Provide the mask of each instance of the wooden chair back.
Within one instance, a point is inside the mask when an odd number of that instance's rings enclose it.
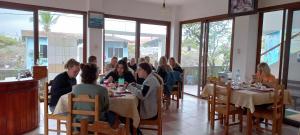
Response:
[[[120,125],[119,127],[115,129],[111,128],[111,125],[110,127],[109,123],[101,121],[96,121],[92,124],[89,124],[87,120],[85,119],[84,119],[80,121],[81,126],[80,131],[80,135],[88,135],[89,130],[90,132],[94,132],[102,135],[124,135],[126,134],[124,125]]]
[[[68,96],[68,113],[69,111],[68,119],[68,123],[67,130],[69,135],[71,135],[73,132],[72,128],[75,127],[79,127],[81,126],[80,122],[75,121],[73,120],[74,116],[74,115],[89,116],[93,116],[95,121],[97,121],[99,120],[100,112],[101,112],[100,107],[99,95],[96,95],[95,98],[90,98],[90,96],[88,95],[79,95],[75,97],[75,95],[71,93]],[[77,110],[77,109],[73,107],[75,103],[90,103],[94,104],[94,110]],[[96,133],[94,134],[96,135]]]
[[[231,96],[232,91],[231,84],[226,85],[226,86],[215,84],[217,83],[214,83],[214,87],[212,99],[212,107],[214,111],[214,107],[219,104],[225,104],[226,108],[227,115],[229,113],[230,109],[230,104],[231,106],[230,102]]]
[[[277,85],[276,87],[275,85],[274,96],[273,111],[273,116],[278,117],[276,116],[281,116],[282,118],[283,112],[283,108],[284,92],[284,87],[281,85]]]
[[[48,134],[49,131],[53,131],[58,133],[62,132],[60,133],[66,133],[66,131],[65,130],[61,130],[61,126],[62,124],[66,125],[66,123],[67,117],[64,115],[55,115],[51,113],[49,113],[49,111],[47,110],[49,110],[48,106],[50,102],[49,101],[51,98],[51,94],[49,90],[49,87],[50,89],[52,85],[52,81],[49,81],[49,84],[47,81],[45,85],[44,98],[44,131],[45,135],[49,135]],[[49,119],[57,120],[56,121],[56,125],[57,125],[56,129],[50,129],[49,126]]]

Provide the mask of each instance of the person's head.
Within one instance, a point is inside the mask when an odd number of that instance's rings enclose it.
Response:
[[[167,65],[167,58],[165,56],[161,56],[159,62],[159,66],[163,66]]]
[[[121,60],[125,61],[127,63],[128,62],[128,58],[127,57],[123,57]]]
[[[176,66],[177,63],[174,57],[172,57],[169,59],[169,63],[172,67]]]
[[[269,64],[262,62],[264,63],[260,63],[257,67],[258,72],[261,74],[267,75],[271,75],[271,71],[268,65]]]
[[[139,65],[141,63],[143,63],[145,62],[145,58],[139,58],[138,61]]]
[[[146,63],[150,63],[150,57],[149,56],[145,56],[145,61]]]
[[[117,66],[116,65],[118,62],[118,58],[114,56],[114,57],[111,58],[111,63],[113,66]]]
[[[135,58],[131,58],[130,61],[130,65],[132,65],[136,64],[136,59]]]
[[[117,64],[116,70],[115,71],[119,74],[117,75],[122,75],[126,72],[128,72],[128,67],[126,62],[122,60],[119,60]]]
[[[89,56],[88,61],[88,63],[97,64],[97,60],[96,56]]]
[[[68,76],[71,78],[76,78],[76,77],[78,74],[80,70],[80,63],[78,62],[74,59],[69,59],[66,63],[64,67],[66,68],[64,69],[67,69]]]
[[[137,71],[138,75],[140,78],[144,78],[145,79],[152,71],[152,70],[151,66],[147,63],[143,62],[145,63],[140,63],[138,66]]]
[[[81,74],[81,79],[82,83],[89,84],[94,84],[96,81],[98,77],[98,70],[97,65],[92,63],[87,63],[89,64],[81,64],[80,67],[82,71]]]

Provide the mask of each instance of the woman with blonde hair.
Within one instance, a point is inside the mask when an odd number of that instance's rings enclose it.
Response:
[[[257,67],[257,72],[255,76],[253,78],[255,82],[260,82],[264,84],[273,84],[277,83],[274,75],[271,74],[271,70],[268,64],[266,63],[260,63]]]
[[[170,88],[166,85],[168,80],[168,73],[169,73],[173,71],[170,65],[168,65],[167,60],[168,59],[164,56],[162,56],[161,58],[160,56],[159,65],[157,69],[157,73],[163,80],[165,84],[164,87],[164,93],[167,98],[169,98],[171,94],[171,92]]]
[[[183,73],[183,69],[181,67],[175,59],[176,58],[172,57],[169,59],[169,63],[172,68],[174,71],[179,71],[177,72]]]

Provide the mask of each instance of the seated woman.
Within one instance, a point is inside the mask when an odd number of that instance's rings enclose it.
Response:
[[[81,75],[81,79],[82,83],[74,86],[73,89],[72,93],[76,96],[81,95],[88,95],[93,98],[95,98],[95,95],[99,95],[99,99],[100,105],[99,109],[101,110],[100,116],[100,120],[103,121],[107,121],[107,114],[109,105],[109,101],[108,92],[106,88],[96,84],[96,81],[98,77],[98,69],[96,65],[94,64],[88,63],[90,64],[81,64],[81,68],[82,72]],[[85,103],[75,103],[74,106],[75,109],[84,110],[93,110],[94,106],[93,104]],[[83,118],[81,117],[83,116],[77,115],[74,117],[75,121],[79,121]],[[89,117],[88,120],[90,122],[94,121],[93,117]]]
[[[167,86],[168,82],[168,81],[172,81],[168,79],[168,73],[171,73],[173,71],[170,65],[167,64],[167,58],[164,56],[162,56],[159,61],[159,65],[157,71],[158,75],[163,79],[165,85],[164,86],[164,93],[167,99],[168,98],[169,98],[171,94],[171,91],[170,86]]]
[[[177,62],[174,57],[172,57],[169,59],[169,63],[172,68],[174,71],[179,71],[177,72],[183,73],[183,70]]]
[[[128,69],[127,63],[125,61],[121,60],[119,61],[118,61],[116,69],[112,71],[105,76],[104,79],[105,80],[110,83],[117,82],[118,82],[119,78],[124,78],[125,82],[129,83],[134,82],[135,82],[135,79],[133,75]]]
[[[265,85],[269,87],[273,87],[271,86],[277,83],[277,82],[274,75],[271,74],[271,71],[267,63],[260,63],[257,68],[257,72],[255,76],[253,76],[253,82],[260,82]]]
[[[78,74],[80,70],[80,63],[78,62],[74,59],[69,59],[65,65],[65,69],[67,69],[68,70],[62,73],[61,73],[54,78],[55,79],[51,81],[51,87],[50,91],[51,93],[51,97],[49,107],[50,107],[50,111],[53,112],[58,101],[61,96],[68,93],[72,91],[72,86],[75,85],[76,85],[77,81],[76,82],[76,77]]]
[[[137,96],[140,100],[140,104],[139,108],[140,114],[141,119],[155,119],[157,116],[157,111],[158,113],[157,107],[157,103],[156,105],[157,99],[157,91],[159,87],[162,83],[162,81],[157,78],[154,72],[152,72],[152,67],[147,63],[142,63],[138,65],[137,70],[138,76],[145,79],[145,80],[142,85],[136,84],[137,83],[132,83],[128,85],[127,89]]]

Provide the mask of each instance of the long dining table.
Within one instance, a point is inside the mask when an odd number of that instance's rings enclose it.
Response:
[[[232,92],[232,94],[230,102],[236,106],[237,107],[247,108],[247,135],[250,135],[252,132],[252,123],[250,120],[251,115],[255,110],[255,106],[257,105],[261,105],[273,103],[274,92],[272,91],[260,91],[256,89],[250,88],[242,88],[238,89],[234,89]],[[213,94],[214,87],[213,84],[207,84],[203,89],[201,96],[204,98],[209,97],[207,96],[212,96]],[[283,101],[285,105],[289,105],[292,104],[292,99],[288,90],[285,90],[284,93],[284,101]]]
[[[122,96],[110,96],[109,99],[109,110],[117,114],[118,115],[126,118],[126,131],[128,135],[129,133],[129,127],[130,119],[132,119],[134,128],[136,128],[139,126],[140,118],[138,108],[138,99],[135,95],[128,93],[126,94],[122,94]],[[53,113],[54,114],[60,114],[67,113],[68,107],[68,94],[64,94],[66,95],[61,96],[57,104]]]

